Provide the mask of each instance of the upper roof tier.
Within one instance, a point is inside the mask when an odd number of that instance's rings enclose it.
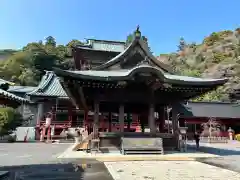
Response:
[[[119,54],[115,57],[103,64],[99,66],[94,68],[94,70],[101,70],[122,69],[127,69],[132,68],[140,64],[148,64],[154,67],[158,67],[159,68],[165,72],[172,74],[173,72],[171,68],[167,65],[158,60],[150,51],[148,44],[145,38],[141,36],[141,33],[138,27],[134,33],[133,41]]]
[[[193,85],[202,86],[215,86],[223,85],[227,80],[226,78],[220,79],[209,79],[175,75],[170,67],[162,62],[156,59],[156,57],[151,53],[145,38],[141,36],[141,32],[140,32],[139,27],[135,30],[133,41],[119,54],[115,57],[105,63],[90,70],[72,71],[68,71],[59,69],[55,69],[56,74],[61,77],[68,77],[76,79],[96,80],[105,81],[109,81],[134,80],[134,76],[137,74],[143,75],[144,74],[153,74],[159,78],[163,82],[179,85],[185,85],[189,86]]]
[[[89,50],[97,51],[112,52],[119,53],[123,51],[124,51],[125,47],[125,42],[117,41],[97,40],[99,39],[87,39],[87,43],[75,46],[76,47],[72,47],[75,48]]]

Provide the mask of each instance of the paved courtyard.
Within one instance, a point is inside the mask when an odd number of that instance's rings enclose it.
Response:
[[[0,143],[0,166],[17,165],[21,165],[36,164],[45,163],[49,161],[53,160],[61,153],[70,146],[68,145],[70,144],[55,144],[35,143]]]
[[[200,153],[196,152],[195,156],[199,155],[203,156],[198,161],[131,161],[109,162],[102,163],[92,159],[93,160],[84,161],[76,155],[76,151],[73,157],[57,158],[61,154],[68,151],[70,144],[54,144],[32,143],[0,143],[0,171],[10,171],[12,177],[17,177],[21,179],[47,180],[54,179],[59,180],[69,179],[76,180],[74,179],[95,180],[113,180],[121,179],[130,180],[134,179],[155,180],[159,179],[163,180],[167,179],[172,180],[178,179],[179,180],[190,180],[194,179],[199,180],[213,180],[226,179],[231,180],[240,179],[240,163],[239,165],[240,157],[237,153],[224,153],[225,156],[204,156]],[[166,155],[170,157],[174,155]]]
[[[57,157],[68,148],[71,144],[55,144],[33,143],[0,143],[0,171],[9,171],[12,179],[41,180],[81,180],[79,179],[88,180],[112,180],[111,176],[108,172],[104,164],[96,161],[91,162],[87,165],[82,163],[82,160],[76,159],[58,159]]]
[[[240,175],[239,173],[212,166],[198,162],[192,161],[135,161],[131,161],[133,162],[127,161],[129,162],[105,162],[105,164],[111,174],[115,180],[118,180],[122,179],[127,180],[218,180],[222,179],[233,180],[240,180]]]

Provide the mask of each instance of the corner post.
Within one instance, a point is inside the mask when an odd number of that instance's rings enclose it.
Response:
[[[173,133],[176,139],[176,146],[179,151],[180,146],[179,148],[179,139],[178,124],[178,118],[179,114],[178,113],[178,106],[180,105],[176,104],[173,104],[172,109],[172,125]]]
[[[120,132],[124,132],[124,105],[122,104],[120,104],[119,109],[119,116],[120,128]]]
[[[98,101],[94,101],[94,115],[93,130],[93,134],[94,138],[98,136],[99,124],[99,102]]]
[[[164,106],[160,107],[158,109],[158,114],[159,128],[159,132],[162,133],[164,132],[165,122],[165,111]]]
[[[39,102],[38,104],[37,111],[37,125],[40,125],[41,123],[41,121],[44,115],[44,103],[43,102]]]
[[[154,107],[154,103],[151,102],[149,105],[149,110],[148,123],[150,130],[150,134],[152,134],[156,133],[155,121],[154,110],[155,112]]]

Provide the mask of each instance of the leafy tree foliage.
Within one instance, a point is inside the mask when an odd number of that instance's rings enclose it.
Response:
[[[186,47],[186,43],[184,39],[185,38],[180,38],[180,41],[178,47],[179,52],[180,51],[184,51]]]
[[[217,78],[230,77],[230,81],[223,87],[217,89],[216,91],[210,92],[202,96],[195,99],[197,101],[213,101],[226,99],[228,93],[236,88],[240,88],[240,40],[240,28],[238,28],[234,31],[229,31],[213,32],[210,36],[206,37],[201,44],[191,43],[189,44],[181,37],[178,47],[178,52],[163,55],[164,63],[167,63],[175,70],[176,74],[198,77],[203,77]],[[20,85],[37,85],[42,75],[45,73],[44,70],[52,70],[53,67],[59,67],[65,69],[72,69],[74,64],[72,60],[73,59],[68,57],[71,56],[71,47],[82,44],[80,40],[73,39],[65,45],[57,44],[55,39],[53,36],[49,36],[43,41],[31,42],[29,43],[19,51],[10,50],[0,51],[4,54],[9,53],[6,60],[0,62],[0,74],[1,78],[12,81]],[[126,47],[134,40],[134,33],[130,33],[126,39]],[[146,37],[142,36],[142,38],[148,46],[148,41]],[[161,55],[157,57],[161,60]]]
[[[23,119],[20,113],[17,112],[17,111],[10,107],[1,107],[0,110],[0,136],[11,134],[17,127],[21,126],[24,120]]]
[[[59,67],[64,69],[68,69],[73,66],[73,62],[68,58],[69,54],[69,48],[76,45],[83,43],[75,39],[71,41],[66,45],[57,45],[55,38],[51,36],[48,36],[43,43],[43,41],[33,42],[29,43],[19,51],[11,51],[12,55],[5,60],[0,62],[0,74],[1,78],[8,80],[13,81],[17,84],[22,85],[37,85],[40,79],[45,72],[43,70],[52,70],[53,67]]]

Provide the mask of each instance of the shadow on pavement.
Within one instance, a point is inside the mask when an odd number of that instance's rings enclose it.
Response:
[[[225,158],[221,157],[219,158],[197,158],[196,161],[206,164],[214,166],[221,168],[226,169],[240,173],[240,167],[238,162],[231,162],[226,160]]]
[[[63,161],[65,162],[61,162],[45,164],[24,165],[18,166],[4,166],[0,167],[0,171],[9,171],[10,177],[10,179],[23,180],[45,180],[49,179],[54,180],[89,180],[113,180],[110,174],[104,164],[100,162],[96,162],[88,164],[84,164],[84,163],[77,160],[69,160],[69,162]]]
[[[240,149],[238,150],[232,150],[220,148],[212,147],[201,146],[200,144],[200,147],[198,151],[206,153],[213,154],[221,156],[227,156],[236,155],[240,155]],[[196,150],[195,145],[188,145],[188,149],[192,150]]]

